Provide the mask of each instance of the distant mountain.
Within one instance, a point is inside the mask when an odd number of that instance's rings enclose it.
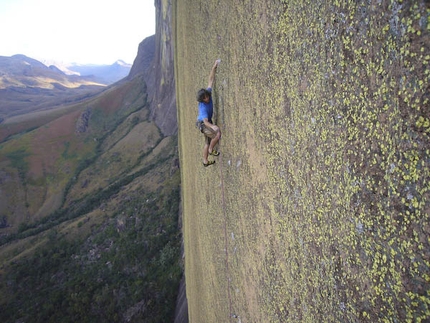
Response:
[[[107,85],[104,83],[95,81],[94,78],[88,77],[83,77],[75,75],[67,75],[58,68],[54,66],[48,67],[41,62],[32,58],[20,54],[9,57],[0,56],[0,89],[8,88],[13,86],[26,87],[53,88],[52,83],[58,83],[69,88],[75,88],[84,85],[93,85],[98,83],[98,85]]]
[[[49,67],[37,60],[28,57],[24,55],[15,55],[10,57],[0,56],[0,120],[27,113],[42,110],[51,109],[56,106],[75,102],[99,92],[108,84],[96,80],[95,77],[72,75],[67,75],[58,68],[54,66]]]
[[[91,76],[97,81],[104,84],[111,84],[122,79],[123,78],[127,77],[131,69],[132,65],[124,62],[120,59],[111,65],[83,65],[77,64],[67,65],[67,70],[78,73],[81,76]]]

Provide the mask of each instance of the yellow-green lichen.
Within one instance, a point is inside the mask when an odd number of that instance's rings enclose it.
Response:
[[[177,5],[176,48],[176,69],[183,181],[188,295],[191,321],[231,321],[231,314],[237,314],[245,321],[270,322],[313,322],[362,321],[366,322],[423,321],[429,318],[429,233],[428,217],[430,189],[429,118],[429,11],[421,1],[377,1],[370,4],[353,1],[316,2],[306,1],[244,1],[234,6],[208,1],[203,4],[186,1]],[[203,140],[190,125],[196,113],[193,91],[205,85],[211,64],[219,56],[222,60],[214,89],[217,121],[223,131],[222,156],[211,170],[198,170]]]

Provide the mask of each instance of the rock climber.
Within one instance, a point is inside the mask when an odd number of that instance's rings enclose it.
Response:
[[[197,94],[198,108],[197,126],[204,135],[205,140],[205,144],[203,150],[203,163],[204,167],[215,164],[215,160],[208,160],[208,155],[219,156],[220,152],[214,149],[215,146],[218,142],[221,136],[221,133],[219,127],[213,124],[212,120],[213,112],[212,89],[213,84],[215,80],[215,76],[218,64],[221,62],[218,58],[215,62],[212,68],[209,76],[208,87],[205,89],[200,89]]]

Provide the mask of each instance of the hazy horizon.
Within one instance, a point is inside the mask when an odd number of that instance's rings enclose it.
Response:
[[[18,54],[8,55],[0,55],[0,57],[5,57],[12,58],[13,56],[22,55],[27,57],[31,59],[34,59],[40,62],[49,67],[51,65],[59,65],[71,67],[74,66],[100,66],[104,65],[109,66],[114,64],[118,62],[118,61],[122,61],[124,64],[131,65],[134,63],[132,62],[126,62],[122,59],[118,59],[110,63],[86,63],[70,62],[66,62],[61,60],[45,59],[40,59],[21,53],[16,53]]]
[[[137,54],[139,42],[155,33],[155,9],[153,1],[143,0],[125,0],[119,5],[101,0],[94,0],[90,1],[78,0],[68,2],[51,0],[41,0],[37,2],[30,0],[2,0],[0,4],[0,29],[8,31],[0,36],[1,43],[0,56],[10,57],[21,54],[39,61],[52,61],[58,64],[103,65],[111,65],[120,59],[128,64],[132,64]]]

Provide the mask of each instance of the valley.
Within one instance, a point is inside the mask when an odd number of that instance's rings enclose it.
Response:
[[[0,123],[16,123],[14,117],[26,115],[25,119],[30,114],[56,109],[61,109],[69,105],[83,101],[105,90],[107,86],[126,77],[132,67],[122,62],[116,62],[112,65],[98,66],[74,66],[75,72],[84,76],[66,74],[54,65],[47,66],[36,60],[23,55],[15,55],[10,57],[0,56]]]
[[[164,91],[164,95],[169,95],[169,105],[160,109],[161,99],[156,93],[160,83],[160,72],[154,73],[154,66],[158,66],[155,48],[140,46],[133,75],[109,86],[101,86],[72,76],[78,82],[86,82],[73,89],[70,82],[71,78],[54,76],[43,67],[30,60],[31,69],[22,73],[23,77],[15,77],[16,84],[1,90],[1,102],[5,103],[0,126],[0,322],[55,322],[173,322],[175,318],[176,301],[183,272],[180,211],[180,177],[177,135],[171,126],[169,135],[162,131],[167,124],[155,119],[154,112],[157,107],[157,116],[165,110],[169,111],[175,99],[174,93]],[[8,91],[15,94],[6,97],[17,106],[6,105],[3,94]],[[44,77],[36,77],[37,68],[43,69]],[[28,77],[38,82],[28,86]],[[173,73],[162,72],[173,80]],[[144,42],[149,46],[155,46],[154,42]],[[151,90],[146,83],[150,79]],[[150,67],[154,74],[148,75]]]

